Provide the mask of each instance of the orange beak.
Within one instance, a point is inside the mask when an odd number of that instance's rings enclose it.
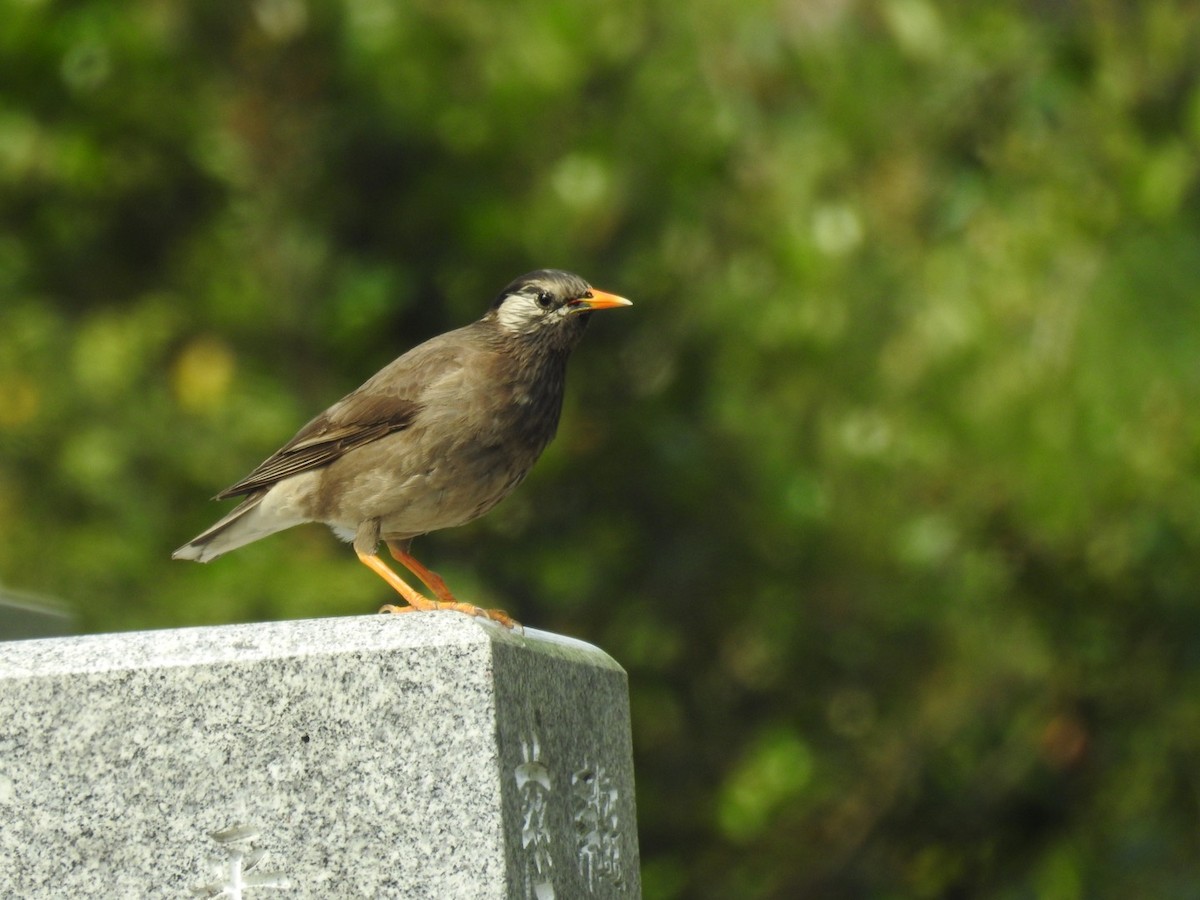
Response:
[[[582,312],[623,307],[632,305],[631,301],[622,297],[592,288],[584,297],[571,301],[572,311]]]

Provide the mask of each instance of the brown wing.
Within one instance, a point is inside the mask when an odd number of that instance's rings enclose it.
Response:
[[[351,395],[310,422],[287,444],[266,460],[242,480],[220,492],[214,499],[219,500],[252,493],[290,476],[327,465],[351,450],[408,427],[421,407],[415,401],[391,397]]]
[[[327,465],[353,449],[409,427],[425,406],[424,396],[439,385],[456,384],[464,369],[465,359],[478,344],[469,336],[475,325],[431,339],[395,360],[354,391],[309,422],[283,447],[242,480],[219,493],[214,500],[249,494],[272,485],[287,477]]]

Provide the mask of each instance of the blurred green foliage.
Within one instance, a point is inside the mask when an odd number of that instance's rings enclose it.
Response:
[[[0,580],[70,601],[89,631],[371,612],[388,590],[321,528],[294,529],[204,567],[170,562],[168,553],[221,513],[203,499],[241,476],[316,412],[416,341],[475,318],[502,284],[529,268],[560,265],[635,300],[630,312],[598,319],[577,356],[561,435],[526,486],[484,521],[422,540],[417,550],[469,599],[601,644],[630,670],[647,898],[1194,897],[1200,874],[1200,8],[1186,0],[962,3],[919,0],[696,3],[256,0],[250,3],[0,1]]]

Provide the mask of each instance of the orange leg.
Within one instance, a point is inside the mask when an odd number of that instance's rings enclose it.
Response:
[[[396,607],[389,604],[380,611],[397,612],[403,612],[417,610],[429,610],[438,608],[436,601],[429,600],[409,585],[392,570],[376,555],[361,553],[356,550],[359,560],[381,577],[395,590],[400,594],[410,606],[404,607]]]
[[[474,616],[484,616],[509,628],[514,627],[517,623],[501,610],[488,610],[456,600],[445,585],[442,579],[412,558],[405,550],[389,542],[389,547],[397,560],[409,567],[409,560],[417,565],[411,570],[438,596],[437,600],[429,599],[414,589],[376,555],[364,553],[356,549],[359,560],[386,581],[407,602],[408,606],[397,606],[390,604],[381,607],[380,612],[393,613],[447,609],[458,611]]]
[[[414,557],[408,550],[405,543],[394,541],[386,541],[387,545],[394,559],[399,562],[412,573],[443,602],[454,603],[458,601],[439,574],[427,568]]]

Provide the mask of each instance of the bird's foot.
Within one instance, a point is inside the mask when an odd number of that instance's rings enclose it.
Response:
[[[440,610],[454,610],[475,617],[484,617],[496,622],[510,629],[520,627],[519,623],[502,610],[482,608],[471,604],[456,601],[452,602],[427,600],[425,604],[399,606],[391,604],[386,604],[380,608],[379,613],[397,614],[417,611]]]
[[[418,577],[429,578],[426,584],[437,590],[439,599],[435,600],[428,598],[410,586],[375,555],[355,548],[360,560],[384,579],[409,604],[402,606],[387,604],[380,609],[381,613],[403,613],[412,611],[453,610],[477,617],[485,617],[510,629],[518,627],[518,623],[501,610],[489,610],[456,600],[438,576],[417,564]]]

